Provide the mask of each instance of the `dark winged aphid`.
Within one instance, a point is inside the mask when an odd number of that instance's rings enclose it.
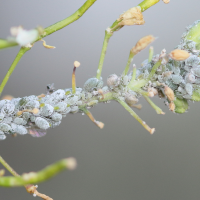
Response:
[[[50,84],[48,84],[47,87],[47,95],[52,94],[55,90],[54,83]]]

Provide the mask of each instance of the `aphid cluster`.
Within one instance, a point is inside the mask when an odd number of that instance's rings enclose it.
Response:
[[[23,135],[28,133],[36,137],[43,136],[48,128],[53,128],[59,125],[63,117],[70,113],[84,112],[97,126],[101,128],[103,127],[103,123],[95,120],[91,113],[87,109],[102,101],[115,100],[122,104],[124,103],[129,106],[139,108],[142,106],[136,105],[140,96],[144,96],[153,108],[155,108],[158,114],[164,114],[161,109],[154,105],[148,97],[154,97],[157,93],[161,96],[166,96],[168,100],[170,110],[180,113],[184,113],[188,108],[188,100],[200,101],[200,53],[197,49],[196,43],[188,39],[188,32],[200,21],[196,21],[193,25],[187,28],[187,32],[183,34],[180,45],[178,45],[176,49],[187,50],[183,52],[189,56],[185,61],[178,61],[169,57],[164,50],[158,55],[153,56],[151,60],[146,60],[142,63],[142,67],[136,70],[134,65],[135,73],[125,74],[124,72],[120,77],[112,73],[107,79],[107,86],[103,86],[103,81],[96,78],[91,78],[87,80],[82,88],[76,88],[75,75],[76,68],[80,66],[80,62],[74,61],[74,68],[72,76],[72,88],[55,90],[53,84],[49,84],[47,87],[47,95],[31,96],[20,98],[16,98],[9,100],[0,100],[0,140],[6,139],[6,134],[18,134]],[[135,118],[151,133],[156,129],[151,129],[138,117]],[[161,63],[155,71],[152,70],[157,63]],[[137,115],[127,108],[133,116]],[[109,98],[105,98],[106,94],[110,94]],[[144,85],[140,85],[142,80]],[[182,51],[178,50],[180,54],[180,56]],[[174,50],[174,54],[178,51]],[[139,86],[136,85],[140,82]]]

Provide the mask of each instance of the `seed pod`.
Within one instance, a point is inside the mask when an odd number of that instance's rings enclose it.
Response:
[[[63,102],[58,102],[60,103],[56,104],[56,107],[55,105],[54,110],[56,110],[58,112],[64,112],[65,111],[67,107],[67,103]]]
[[[4,132],[7,132],[11,130],[11,128],[8,124],[4,123],[0,123],[0,130]]]
[[[188,108],[188,103],[186,99],[181,99],[177,98],[173,101],[175,105],[175,112],[178,113],[182,113],[186,112],[186,111]]]
[[[185,89],[189,95],[192,95],[193,91],[193,87],[192,84],[188,83],[187,83],[185,87]]]
[[[169,103],[169,109],[172,111],[176,110],[175,109],[175,105],[173,101]]]
[[[125,97],[125,101],[130,107],[134,106],[134,103],[135,105],[138,101],[138,100],[135,95],[128,93],[126,93]]]
[[[120,17],[116,20],[119,21],[121,22],[117,25],[121,26],[128,25],[128,26],[133,25],[141,25],[145,23],[141,10],[142,9],[138,6],[139,7],[134,7],[128,10],[124,13],[120,15]]]
[[[174,93],[172,89],[167,86],[165,86],[164,91],[164,92],[167,97],[169,101],[173,101],[174,99]]]
[[[178,84],[182,82],[183,80],[182,76],[178,75],[172,75],[172,81],[176,84]]]
[[[50,126],[48,121],[40,117],[37,117],[35,121],[35,124],[41,129],[45,130],[49,128]]]
[[[112,89],[118,86],[119,84],[119,78],[116,74],[112,74],[110,75],[109,75],[107,79],[107,83],[108,87],[110,87]]]
[[[187,60],[185,59],[189,58],[190,54],[186,51],[184,50],[176,49],[172,51],[171,51],[169,55],[173,60],[180,61]]]
[[[57,122],[62,120],[62,115],[56,112],[54,113],[53,114],[51,117],[52,119],[53,120]]]
[[[140,52],[140,51],[144,49],[151,43],[156,39],[151,35],[147,35],[149,36],[146,36],[140,39],[136,44],[131,50],[132,53],[136,54]]]
[[[198,65],[198,66],[191,69],[191,74],[192,72],[195,76],[200,77],[200,65]]]
[[[0,131],[0,140],[2,140],[6,139],[6,136],[3,131]]]
[[[49,104],[45,104],[40,110],[40,114],[47,117],[48,116],[50,116],[54,111],[54,107]]]

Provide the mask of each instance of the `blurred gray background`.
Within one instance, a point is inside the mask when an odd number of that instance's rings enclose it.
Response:
[[[143,106],[142,111],[136,111],[143,120],[151,127],[155,127],[156,131],[153,135],[149,134],[125,109],[115,102],[99,105],[90,110],[96,119],[105,123],[104,130],[98,129],[87,117],[80,114],[68,115],[59,127],[49,130],[47,136],[40,138],[34,138],[29,135],[14,138],[10,137],[0,143],[0,155],[19,173],[36,171],[60,159],[72,156],[77,159],[78,166],[75,171],[66,171],[46,182],[39,184],[39,191],[48,195],[55,200],[65,199],[70,200],[146,200],[177,200],[200,199],[200,115],[199,110],[200,104],[190,102],[189,112],[184,114],[172,114],[164,104],[163,100],[156,97],[153,101],[167,113],[163,116],[157,115],[147,102],[141,98],[140,102]],[[31,50],[25,54],[17,66],[6,86],[3,95],[8,94],[18,97],[44,93],[48,83],[55,83],[56,89],[71,87],[71,77],[74,60],[78,60],[81,64],[76,73],[77,85],[81,87],[88,78],[95,77],[104,36],[104,30],[114,22],[122,12],[139,4],[141,0],[98,0],[79,20],[59,31],[45,38],[47,44],[57,47],[53,50],[44,49],[41,42],[37,42]],[[186,26],[192,24],[195,20],[200,19],[199,12],[200,2],[196,0],[171,0],[170,4],[165,4],[161,1],[151,8],[144,12],[145,25],[125,27],[118,32],[115,32],[109,43],[102,76],[105,82],[108,75],[112,73],[120,74],[124,69],[130,50],[137,40],[146,35],[151,34],[159,38],[153,44],[156,54],[164,48],[169,52],[179,43],[181,34]],[[5,38],[10,35],[10,27],[22,25],[28,30],[39,25],[46,27],[69,16],[81,6],[85,0],[77,0],[73,1],[65,0],[54,1],[46,0],[36,0],[32,1],[22,0],[1,1],[0,12],[0,37]],[[0,51],[0,81],[4,77],[20,47],[15,47]],[[34,199],[22,188],[0,188],[0,199],[13,199],[28,200]],[[134,63],[139,67],[141,62],[148,57],[148,48],[134,58]]]

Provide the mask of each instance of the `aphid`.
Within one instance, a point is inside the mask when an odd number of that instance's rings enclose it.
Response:
[[[91,92],[92,90],[96,89],[97,90],[103,87],[103,81],[101,80],[96,79],[98,78],[91,78],[89,79],[85,82],[83,87],[85,91]]]
[[[52,84],[48,84],[47,87],[47,94],[52,94],[55,90],[54,83],[50,83]]]
[[[41,117],[37,117],[35,121],[35,124],[41,129],[45,130],[49,128],[50,127],[49,122],[45,119]]]
[[[0,131],[0,140],[2,140],[6,139],[6,136],[3,131]]]

